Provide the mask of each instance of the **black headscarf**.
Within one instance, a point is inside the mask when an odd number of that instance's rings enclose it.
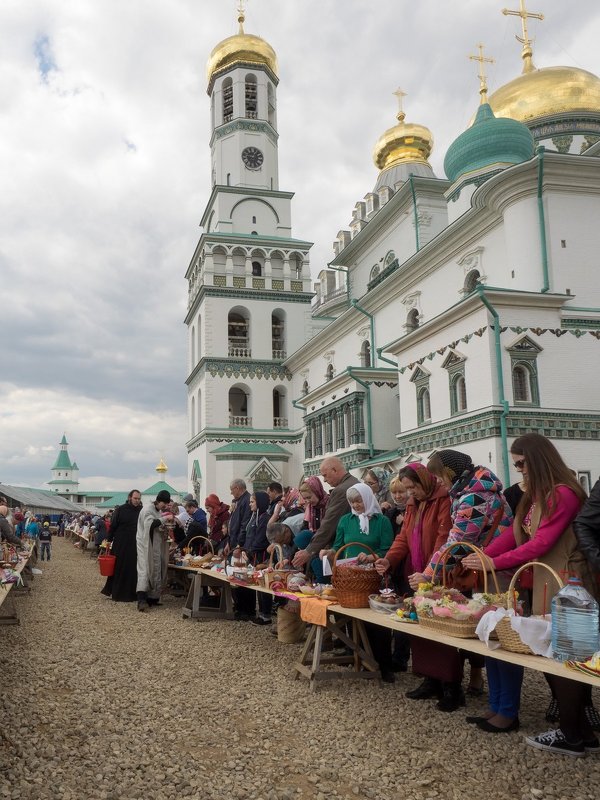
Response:
[[[475,467],[470,456],[457,450],[446,449],[437,452],[437,456],[447,470],[452,473],[449,477],[453,480],[452,493],[454,495],[461,492],[464,487],[470,480],[475,470]]]

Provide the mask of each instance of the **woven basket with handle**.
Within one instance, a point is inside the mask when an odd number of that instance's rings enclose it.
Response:
[[[464,620],[460,620],[449,617],[441,617],[431,616],[417,607],[417,613],[419,624],[425,627],[451,636],[474,639],[478,638],[475,631],[480,618],[468,618]],[[485,564],[483,550],[468,542],[456,542],[446,549],[437,565],[431,582],[435,581],[435,576],[441,565],[442,569],[442,586],[446,589],[447,575],[447,562],[455,548],[463,547],[478,555],[483,566]],[[483,592],[488,594],[488,574],[484,568],[483,573]],[[490,571],[496,593],[500,593],[499,586],[494,569]]]
[[[263,573],[263,580],[266,588],[270,588],[271,584],[275,582],[281,582],[286,585],[288,577],[292,574],[296,574],[298,570],[284,569],[274,569],[274,556],[277,552],[277,563],[282,563],[284,560],[284,554],[281,545],[275,543],[269,557],[268,568],[273,571]]]
[[[533,655],[533,651],[521,639],[519,633],[513,630],[509,617],[503,617],[495,628],[502,648],[511,652],[529,655]],[[564,584],[561,578],[555,570],[546,564],[539,562],[529,562],[522,565],[513,575],[508,589],[507,596],[510,600],[514,595],[516,581],[521,572],[530,567],[535,566],[539,566],[544,568],[549,571],[556,581],[559,587],[562,588]]]
[[[209,550],[204,556],[192,556],[192,560],[195,565],[199,566],[205,562],[210,560],[214,555],[214,549],[213,544],[210,539],[202,535],[198,535],[191,538],[187,544],[186,547],[191,554],[191,544],[197,540],[201,540],[208,544]]]
[[[374,567],[361,567],[353,564],[338,566],[337,560],[341,552],[352,545],[362,547],[377,559],[377,554],[368,546],[362,543],[351,542],[342,546],[334,555],[332,574],[332,582],[339,605],[348,608],[369,608],[369,595],[378,592],[381,582],[381,578]]]

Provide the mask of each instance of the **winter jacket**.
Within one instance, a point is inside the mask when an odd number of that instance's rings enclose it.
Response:
[[[598,480],[592,489],[589,497],[574,522],[573,526],[579,549],[595,572],[600,572],[600,480]]]
[[[263,554],[269,545],[266,533],[268,524],[270,517],[268,511],[263,511],[262,513],[252,514],[247,526],[243,547],[251,559],[253,554]]]
[[[423,514],[422,552],[427,561],[431,560],[432,555],[444,545],[448,537],[448,533],[452,527],[451,516],[451,502],[445,487],[439,486],[428,499],[419,502],[427,504]],[[418,505],[412,496],[407,503],[403,524],[400,532],[396,537],[386,557],[390,562],[392,572],[410,553],[412,536]],[[415,571],[411,567],[407,572]]]
[[[235,507],[230,516],[228,529],[229,531],[229,544],[231,549],[235,548],[245,536],[246,527],[250,519],[251,514],[249,502],[250,502],[250,495],[246,490],[235,502]]]
[[[425,570],[426,575],[431,576],[446,548],[459,541],[465,541],[479,547],[484,543],[500,512],[501,516],[493,534],[493,539],[511,525],[513,514],[502,493],[502,483],[488,468],[478,466],[465,484],[461,479],[450,489],[452,526],[445,546],[434,554],[429,565]],[[452,565],[453,559],[449,558],[447,564]]]

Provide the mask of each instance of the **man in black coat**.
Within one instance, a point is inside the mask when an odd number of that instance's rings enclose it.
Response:
[[[234,501],[234,507],[231,513],[228,525],[229,537],[229,544],[228,551],[232,550],[244,541],[247,525],[250,519],[251,514],[249,502],[250,502],[250,495],[247,490],[245,481],[241,479],[234,479],[230,485],[230,491]]]

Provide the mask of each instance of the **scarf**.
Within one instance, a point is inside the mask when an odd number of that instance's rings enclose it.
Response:
[[[359,483],[350,487],[347,491],[346,495],[350,503],[350,496],[358,492],[363,502],[364,508],[363,512],[359,513],[351,507],[351,513],[358,517],[360,530],[365,535],[369,535],[369,522],[371,517],[377,514],[382,514],[381,509],[377,500],[370,487],[365,484]]]
[[[317,532],[323,514],[329,502],[330,497],[319,478],[315,476],[309,476],[304,482],[318,499],[316,506],[307,501],[304,515],[304,519],[308,524],[309,531]]]
[[[430,499],[439,485],[436,476],[432,473],[422,464],[418,462],[413,462],[405,465],[417,473],[418,480],[426,495],[425,499],[421,501],[417,501],[413,495],[413,501],[416,507],[415,518],[409,541],[411,559],[414,571],[422,573],[426,565],[426,560],[423,550],[422,542],[423,538],[423,523],[424,513]]]
[[[370,472],[374,474],[379,484],[379,490],[374,494],[379,504],[380,503],[388,500],[389,486],[392,477],[392,473],[380,468],[371,468]]]
[[[451,499],[458,496],[469,482],[475,470],[471,457],[464,453],[457,451],[448,449],[439,451],[437,454],[443,465],[453,474],[449,475],[454,482],[450,492]]]

